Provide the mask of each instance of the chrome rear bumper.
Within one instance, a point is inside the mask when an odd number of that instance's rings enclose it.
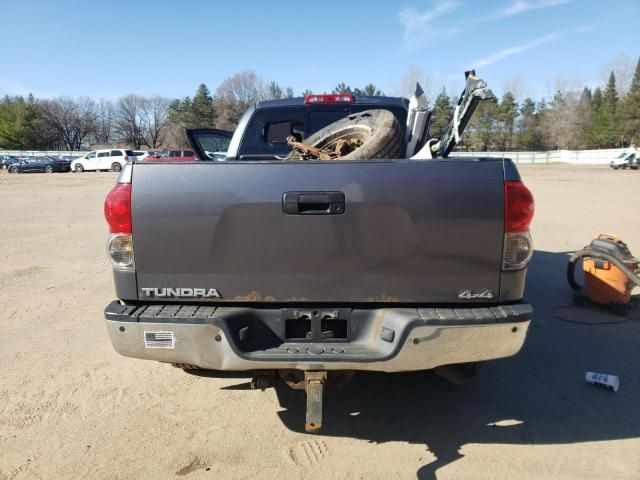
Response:
[[[472,308],[391,308],[352,310],[349,315],[348,338],[338,341],[309,342],[287,339],[281,310],[187,305],[124,305],[115,300],[105,310],[107,328],[115,350],[125,356],[171,363],[189,364],[208,369],[233,371],[276,369],[323,370],[362,370],[392,372],[430,369],[443,365],[482,361],[514,355],[523,345],[533,313],[532,307],[526,303],[496,307]],[[313,314],[322,317],[325,307],[321,308]]]

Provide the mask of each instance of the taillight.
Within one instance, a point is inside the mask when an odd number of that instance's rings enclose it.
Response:
[[[126,162],[130,161],[129,160],[128,156],[124,156],[124,161]]]
[[[532,241],[529,232],[529,226],[534,214],[534,200],[532,194],[520,180],[508,180],[504,182],[505,196],[504,225],[505,233],[503,255],[503,270],[514,270],[524,268],[531,258],[533,251]]]
[[[109,192],[105,200],[104,207],[104,212],[111,234],[108,239],[107,244],[107,251],[114,268],[118,270],[131,270],[135,269],[132,235],[131,208],[131,183],[117,183],[115,187]]]
[[[525,185],[521,181],[507,180],[504,185],[505,191],[505,233],[514,233],[527,232],[534,213],[534,200],[532,195]]]
[[[108,193],[104,203],[104,212],[106,220],[109,226],[110,233],[132,233],[131,212],[131,183],[117,183],[115,187]]]
[[[311,95],[307,95],[306,94],[304,104],[324,103],[352,103],[355,101],[355,97],[351,94],[313,94]]]

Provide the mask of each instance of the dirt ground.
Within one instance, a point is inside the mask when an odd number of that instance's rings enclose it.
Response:
[[[471,383],[459,388],[428,372],[405,374],[361,374],[344,390],[328,397],[325,407],[326,430],[320,435],[304,434],[304,396],[287,390],[248,391],[246,379],[216,379],[191,376],[168,365],[121,357],[111,349],[101,310],[114,296],[110,267],[104,251],[106,228],[102,215],[102,200],[116,178],[114,173],[0,175],[0,479],[106,478],[129,479],[149,478],[386,479],[395,478],[490,479],[640,479],[640,322],[592,326],[562,322],[552,314],[558,305],[571,305],[571,291],[565,282],[566,253],[584,246],[598,232],[617,232],[640,257],[640,171],[613,171],[605,166],[535,165],[519,169],[537,201],[533,232],[537,251],[529,271],[527,294],[537,313],[524,349],[515,357],[487,363]],[[621,389],[615,394],[584,383],[587,369],[619,374]],[[588,321],[615,322],[619,317],[570,308],[560,312],[566,317]]]

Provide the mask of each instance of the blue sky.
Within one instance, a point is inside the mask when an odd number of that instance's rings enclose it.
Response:
[[[198,84],[204,82],[213,90],[225,78],[244,69],[253,69],[267,80],[274,80],[299,92],[307,88],[317,92],[329,91],[340,81],[359,87],[372,82],[389,94],[397,91],[406,72],[413,67],[424,71],[433,89],[461,87],[464,70],[473,66],[497,93],[515,78],[523,93],[537,97],[548,94],[558,76],[595,87],[602,81],[602,67],[622,53],[635,63],[640,53],[640,0],[414,0],[350,2],[327,0],[320,2],[262,1],[173,1],[161,0],[59,1],[0,0],[0,94],[34,94],[48,97],[62,95],[113,98],[130,93],[155,94],[176,97],[193,94]]]

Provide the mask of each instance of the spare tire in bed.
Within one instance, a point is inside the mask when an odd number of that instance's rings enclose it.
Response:
[[[400,158],[404,156],[404,141],[399,123],[394,114],[387,110],[379,109],[372,109],[350,115],[327,126],[305,139],[304,144],[319,148],[331,148],[341,139],[350,139],[355,138],[361,142],[360,146],[346,155],[336,158],[336,160],[355,160]]]

